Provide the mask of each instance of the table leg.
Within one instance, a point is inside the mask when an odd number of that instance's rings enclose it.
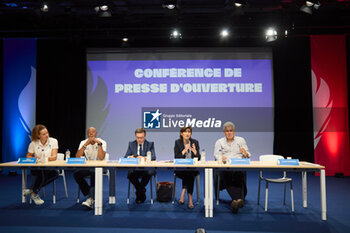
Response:
[[[302,171],[302,191],[303,203],[303,207],[306,208],[307,208],[307,173],[306,171]]]
[[[209,168],[209,175],[208,180],[209,196],[209,200],[208,198],[209,204],[209,217],[212,218],[213,218],[213,169],[211,168]]]
[[[28,169],[24,168],[22,170],[22,193],[21,191],[22,197],[22,203],[26,203],[26,197],[24,195],[24,189],[28,188],[27,187],[27,170]]]
[[[204,200],[205,210],[205,217],[208,218],[212,218],[213,216],[213,169],[211,168],[205,168],[205,196]]]
[[[115,204],[116,202],[116,169],[114,168],[110,168],[109,170],[110,174],[109,185],[109,204]]]
[[[103,168],[101,167],[96,167],[95,170],[95,215],[102,215],[103,207]]]
[[[320,183],[321,201],[321,216],[322,220],[327,220],[326,209],[326,185],[325,170],[323,169],[321,170],[320,171]]]
[[[208,207],[209,201],[208,202],[209,197],[208,182],[208,168],[205,168],[205,193],[204,200],[205,212],[205,216],[206,218],[209,217],[209,205]]]

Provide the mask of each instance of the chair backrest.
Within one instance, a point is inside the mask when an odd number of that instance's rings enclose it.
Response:
[[[272,162],[277,161],[279,159],[284,159],[284,157],[280,155],[260,155],[259,158],[260,161],[266,161],[270,162],[268,161]]]
[[[280,155],[272,155],[269,154],[265,155],[260,155],[259,158],[260,161],[269,162],[277,162],[279,158],[280,159],[284,159],[284,157]],[[286,177],[286,173],[287,172],[283,171],[283,177],[281,178],[285,178]],[[264,177],[263,176],[262,171],[260,171],[260,178]]]
[[[57,153],[57,157],[56,160],[59,161],[63,161],[64,159],[64,154],[62,153]]]

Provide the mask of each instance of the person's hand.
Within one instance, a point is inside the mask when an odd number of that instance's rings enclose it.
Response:
[[[191,151],[192,149],[192,151],[196,156],[197,152],[194,142],[192,145]]]
[[[248,154],[246,150],[244,149],[246,148],[240,147],[240,151],[246,159],[248,156]]]
[[[227,157],[226,156],[222,156],[222,160],[223,162],[227,160]]]
[[[85,146],[90,145],[90,144],[93,145],[94,144],[92,136],[91,138],[90,136],[85,144]]]
[[[94,144],[97,143],[97,144],[101,143],[100,140],[99,140],[96,138],[92,139],[94,140]]]
[[[190,144],[188,143],[189,144],[185,144],[185,146],[182,152],[182,155],[185,155],[188,150],[190,150]]]

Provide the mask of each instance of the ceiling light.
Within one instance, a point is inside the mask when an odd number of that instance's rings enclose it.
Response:
[[[228,36],[229,35],[229,31],[227,29],[223,29],[220,33],[221,37],[224,38]]]
[[[108,10],[108,5],[102,5],[99,7],[101,9],[99,10],[106,11]]]
[[[170,37],[170,39],[182,39],[182,34],[176,29],[175,29],[171,32]]]
[[[177,1],[175,0],[164,0],[163,3],[163,8],[167,8],[167,9],[171,10],[175,9],[177,5]]]
[[[266,37],[267,42],[269,42],[273,41],[277,39],[277,31],[273,28],[268,28],[270,29],[266,30],[265,35],[265,39]]]
[[[170,10],[175,9],[175,5],[173,4],[167,4],[169,5],[164,5],[164,7]]]
[[[317,10],[318,10],[321,5],[322,4],[318,1],[308,0],[310,1],[305,1],[305,4],[301,6],[300,11],[301,11],[308,14],[312,14],[314,9]]]
[[[41,7],[42,8],[40,8],[42,12],[48,12],[49,10],[48,4],[44,3]]]
[[[107,4],[103,4],[105,5],[102,5],[94,7],[95,12],[99,15],[97,16],[104,17],[111,17],[112,15],[111,10],[110,12],[109,7]]]
[[[247,6],[247,1],[245,0],[235,0],[234,3],[235,6],[238,7]]]

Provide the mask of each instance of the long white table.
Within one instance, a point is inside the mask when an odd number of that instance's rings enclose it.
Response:
[[[205,212],[205,217],[209,218],[213,218],[213,169],[245,171],[276,171],[301,172],[302,176],[302,185],[303,207],[307,208],[307,172],[320,172],[320,185],[321,207],[321,220],[327,220],[326,209],[326,190],[325,167],[320,165],[304,162],[300,162],[300,166],[282,166],[275,163],[269,162],[251,161],[250,165],[235,165],[219,164],[214,161],[208,161],[204,163],[198,163],[194,165],[174,165],[173,163],[165,162],[159,162],[153,161],[148,164],[132,165],[122,164],[104,161],[87,161],[86,164],[65,164],[65,161],[53,161],[45,164],[19,164],[16,162],[1,163],[0,167],[17,168],[23,170],[22,175],[22,190],[27,187],[27,168],[34,168],[52,169],[59,168],[78,168],[95,169],[95,215],[102,215],[103,211],[103,169],[106,168],[111,169],[112,173],[110,182],[109,201],[110,204],[115,204],[116,199],[115,190],[115,169],[158,169],[162,168],[173,169],[204,169],[205,177],[205,196],[204,200]],[[26,199],[22,192],[22,202],[25,203]]]

